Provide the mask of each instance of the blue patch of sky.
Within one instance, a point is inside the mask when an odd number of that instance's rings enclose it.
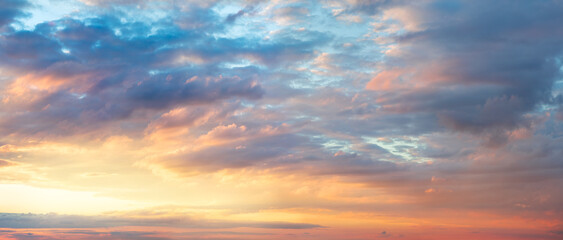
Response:
[[[398,157],[407,161],[423,163],[421,162],[431,162],[432,159],[416,156],[412,154],[410,150],[420,148],[425,146],[417,137],[399,138],[382,139],[371,137],[362,137],[365,143],[374,144],[386,150],[390,153]]]
[[[224,32],[214,33],[215,37],[232,38],[244,38],[248,40],[265,43],[278,40],[278,35],[281,31],[297,39],[310,38],[311,34],[326,33],[334,37],[331,43],[314,46],[315,54],[327,53],[329,54],[346,53],[368,61],[378,61],[382,58],[381,47],[374,43],[369,37],[372,31],[370,23],[371,18],[364,17],[363,21],[359,23],[342,21],[333,17],[331,9],[306,4],[298,7],[306,7],[309,11],[307,15],[303,15],[301,21],[296,21],[290,25],[278,25],[272,18],[271,12],[264,13],[264,4],[255,6],[255,11],[261,13],[246,13],[228,26]],[[352,80],[332,75],[320,75],[306,71],[315,67],[311,65],[314,57],[309,61],[299,62],[294,65],[295,69],[287,69],[291,71],[298,69],[307,70],[300,73],[301,77],[288,82],[290,87],[298,89],[308,89],[322,87],[339,87],[354,88],[347,82]],[[216,5],[213,10],[223,19],[244,9],[247,6],[232,2],[226,4]],[[224,67],[230,68],[250,66],[251,62],[246,59],[239,62],[225,63]],[[359,66],[347,65],[343,67],[370,74],[374,69]],[[345,49],[344,44],[358,46],[352,49]],[[363,90],[363,86],[353,90],[358,91]]]
[[[33,30],[37,24],[57,20],[66,17],[75,17],[79,15],[86,6],[82,3],[78,1],[49,0],[48,0],[34,0],[31,6],[26,9],[28,16],[20,19],[20,23],[15,23],[12,25],[15,29],[20,30]]]
[[[323,147],[331,152],[335,153],[339,151],[352,154],[353,153],[354,153],[351,148],[351,145],[349,141],[340,140],[338,139],[330,138],[323,136],[320,138],[324,139],[324,143],[322,143]]]

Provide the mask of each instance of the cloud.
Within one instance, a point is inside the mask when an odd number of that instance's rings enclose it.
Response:
[[[67,239],[71,237],[79,239],[127,239],[160,240],[165,240],[173,238],[154,236],[159,234],[156,232],[130,231],[114,231],[110,232],[78,230],[74,231],[59,231],[53,230],[55,231],[27,232],[16,232],[9,234],[4,235],[13,239],[37,239],[46,240]]]
[[[83,229],[69,230],[34,229],[29,231],[24,230],[12,231],[0,231],[0,236],[9,237],[15,239],[50,239],[107,239],[141,239],[154,240],[177,239],[182,239],[187,237],[190,239],[245,239],[245,237],[264,236],[276,236],[277,234],[271,233],[249,232],[223,231],[209,231],[187,232],[174,232],[152,231],[142,231],[122,229],[117,229],[103,229],[87,230]]]
[[[533,222],[536,229],[561,221],[562,145],[563,128],[560,87],[563,32],[560,25],[562,5],[554,2],[472,1],[340,1],[261,3],[251,1],[194,3],[125,1],[112,4],[108,1],[87,1],[88,6],[71,15],[36,25],[34,29],[1,28],[0,41],[0,169],[5,172],[4,181],[27,178],[39,180],[20,180],[57,188],[91,189],[103,196],[182,203],[197,198],[219,213],[249,211],[253,217],[297,216],[301,219],[353,219],[362,225],[388,219],[407,225],[426,223],[479,226]],[[189,228],[230,228],[301,229],[320,228],[322,224],[204,220],[190,216],[115,215],[1,214],[0,227],[75,228],[105,228],[127,226]],[[123,238],[162,237],[151,232],[119,231],[113,233],[73,232],[77,234]],[[22,2],[5,9],[16,13],[1,15],[6,27],[24,14]],[[381,226],[374,236],[400,237],[392,226]],[[233,196],[216,204],[211,199]],[[464,218],[451,219],[452,212]],[[124,141],[110,141],[118,135]],[[199,191],[201,196],[187,196]]]
[[[2,124],[4,132],[22,132],[28,134],[49,131],[62,131],[60,129],[31,124],[18,124],[41,118],[46,123],[66,121],[66,129],[77,127],[91,119],[96,122],[110,121],[127,119],[135,110],[142,109],[162,110],[187,104],[204,104],[232,98],[258,99],[263,95],[259,76],[237,76],[228,69],[219,67],[224,62],[242,55],[269,64],[280,64],[285,61],[298,59],[309,43],[305,41],[291,41],[287,44],[283,43],[253,44],[244,39],[215,39],[200,31],[217,31],[204,26],[195,26],[189,30],[181,26],[149,36],[143,36],[151,29],[142,23],[120,23],[116,18],[108,16],[80,21],[71,18],[38,25],[34,31],[21,31],[2,36],[0,44],[2,58],[1,65],[8,70],[14,80],[5,91],[3,109],[28,108],[26,113],[13,115]],[[195,54],[202,62],[194,62],[188,58],[189,54]],[[194,43],[185,44],[200,39],[213,45]],[[213,18],[204,17],[202,21],[214,22]],[[209,75],[219,69],[222,75]],[[35,95],[32,101],[24,96]],[[119,34],[114,30],[119,28]]]
[[[232,169],[256,166],[260,164],[269,164],[277,165],[281,163],[286,156],[299,151],[298,148],[305,148],[313,143],[308,143],[306,138],[291,134],[274,134],[276,135],[256,136],[251,136],[245,141],[242,144],[235,139],[228,139],[228,144],[220,145],[214,145],[227,142],[214,140],[214,143],[206,143],[211,145],[200,149],[182,151],[163,157],[156,161],[151,161],[153,165],[155,163],[160,166],[181,174],[190,174],[194,172],[212,172],[224,169]],[[242,128],[238,128],[234,131],[243,131]],[[286,159],[291,161],[292,159]]]
[[[35,214],[29,213],[25,214],[15,213],[0,213],[0,227],[5,228],[99,228],[129,226],[160,226],[184,228],[236,228],[243,227],[273,229],[301,229],[320,228],[320,225],[303,223],[275,222],[234,222],[196,219],[184,216],[158,216],[149,218],[145,217],[129,216],[105,216],[101,215],[95,216],[71,215],[61,215],[53,213],[45,214]]]
[[[10,163],[12,162],[6,160],[0,159],[0,167],[4,167],[12,165],[14,163]]]
[[[248,5],[250,6],[247,6],[243,9],[239,10],[238,12],[233,14],[229,14],[225,20],[228,23],[232,23],[236,21],[239,18],[245,15],[245,14],[249,14],[253,13],[254,9],[254,6]]]
[[[385,0],[348,0],[344,1],[328,1],[331,5],[336,7],[336,13],[339,14],[344,12],[353,13],[360,13],[369,15],[373,15],[378,13],[387,7],[393,4],[393,1]],[[395,2],[400,2],[399,0]]]
[[[281,25],[289,25],[297,23],[301,21],[302,21],[305,16],[309,15],[309,9],[305,7],[297,6],[285,6],[287,7],[283,7],[275,9],[273,13],[274,17],[273,18],[275,22]]]
[[[2,0],[0,3],[2,6],[0,9],[0,31],[6,25],[10,24],[14,19],[18,17],[25,16],[25,11],[24,13],[23,8],[28,6],[30,4],[25,0]]]
[[[412,10],[419,16],[416,20],[422,27],[399,33],[395,35],[396,44],[402,53],[398,55],[388,55],[385,69],[378,74],[368,83],[367,88],[384,93],[378,100],[384,109],[391,111],[412,112],[429,112],[435,114],[443,125],[451,129],[476,133],[487,131],[513,129],[530,125],[530,120],[525,114],[533,111],[541,104],[551,104],[550,96],[553,83],[560,75],[558,60],[563,50],[557,43],[563,38],[559,26],[554,25],[553,17],[557,18],[560,5],[550,6],[536,3],[518,4],[507,1],[502,1],[491,4],[484,1],[455,1],[455,11],[438,3],[414,7],[399,5],[395,7]],[[481,8],[498,9],[498,14],[489,14]],[[540,12],[541,16],[534,14]]]
[[[8,80],[3,91],[2,111],[8,113],[11,117],[3,119],[0,130],[5,134],[40,135],[57,135],[68,136],[79,131],[86,132],[111,126],[117,122],[128,122],[135,113],[142,112],[158,115],[165,111],[188,105],[212,104],[232,99],[256,100],[264,96],[263,77],[271,72],[252,68],[245,69],[225,67],[227,63],[235,62],[242,58],[255,64],[277,68],[311,56],[314,48],[328,41],[326,33],[308,31],[297,34],[290,32],[280,32],[270,41],[256,41],[252,38],[237,38],[215,37],[214,34],[224,34],[224,25],[212,9],[194,6],[190,8],[171,12],[172,19],[160,20],[152,24],[131,19],[124,21],[129,15],[113,10],[104,15],[84,19],[66,18],[38,24],[33,31],[25,30],[6,33],[0,39],[0,66],[6,71]]]

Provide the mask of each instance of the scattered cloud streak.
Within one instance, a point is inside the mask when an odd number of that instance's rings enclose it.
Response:
[[[179,216],[151,218],[130,216],[92,216],[70,215],[61,215],[53,213],[47,214],[34,214],[0,213],[0,227],[3,228],[102,228],[128,226],[142,226],[165,227],[192,228],[231,228],[244,227],[274,229],[298,229],[323,228],[319,225],[302,223],[274,222],[226,222],[205,220]]]

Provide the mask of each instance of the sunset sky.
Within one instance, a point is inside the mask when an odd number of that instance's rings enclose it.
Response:
[[[563,1],[463,0],[458,1],[322,0],[0,0],[0,239],[135,239],[148,240],[181,239],[365,240],[378,239],[563,239]]]

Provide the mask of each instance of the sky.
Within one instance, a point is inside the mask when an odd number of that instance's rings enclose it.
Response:
[[[161,239],[354,239],[563,239],[563,24],[563,2],[554,0],[537,1],[435,0],[406,1],[398,0],[181,0],[0,0],[0,239]]]

